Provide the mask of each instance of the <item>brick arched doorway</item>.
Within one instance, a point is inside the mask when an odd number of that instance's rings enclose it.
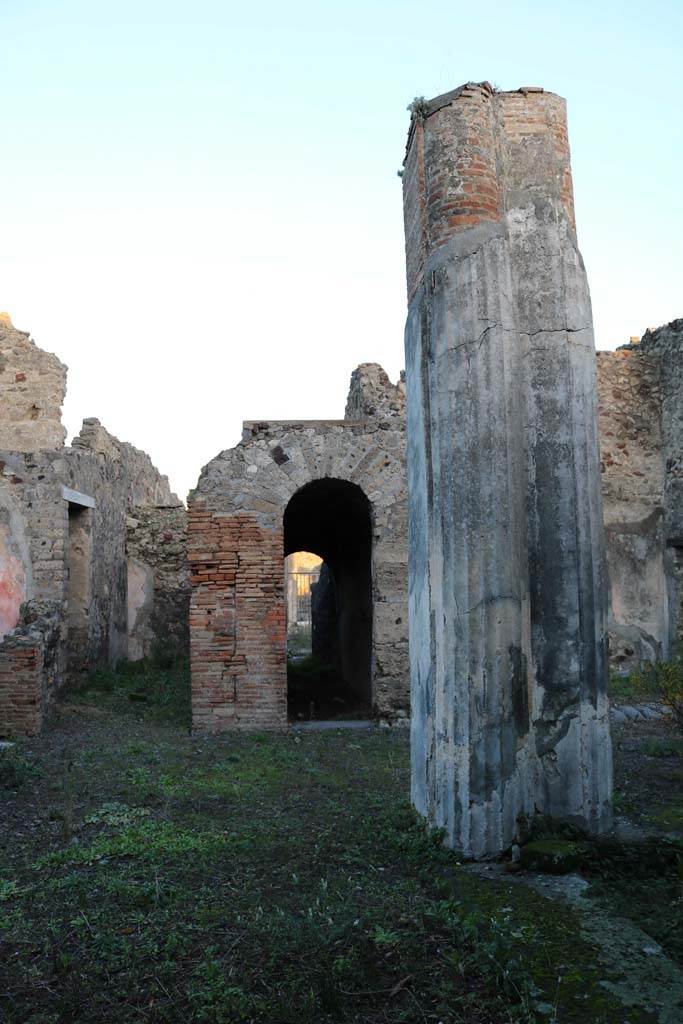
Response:
[[[407,562],[404,433],[385,422],[366,419],[357,421],[245,422],[243,442],[207,463],[188,501],[188,557],[191,568],[190,630],[193,728],[209,731],[236,728],[280,728],[287,724],[287,676],[285,598],[285,551],[312,550],[335,560],[335,545],[345,553],[344,586],[347,607],[366,608],[361,621],[356,610],[339,633],[346,635],[346,676],[363,681],[375,715],[395,721],[407,718],[409,706],[409,672],[407,626]],[[365,639],[354,647],[350,639],[354,629]],[[351,522],[364,521],[364,529],[350,530]],[[367,664],[368,632],[371,636],[370,668]],[[365,567],[351,572],[354,557]],[[315,535],[325,518],[332,525]],[[364,596],[349,601],[354,588]],[[367,614],[368,592],[372,606]]]
[[[296,491],[286,506],[283,521],[285,557],[301,550],[318,554],[328,569],[325,581],[333,611],[326,623],[326,629],[335,635],[326,639],[324,646],[334,653],[326,663],[315,665],[308,678],[290,663],[288,677],[288,701],[290,717],[338,717],[345,714],[356,715],[364,710],[369,713],[373,703],[372,684],[372,522],[370,502],[361,487],[354,483],[334,478],[325,478],[312,481]]]

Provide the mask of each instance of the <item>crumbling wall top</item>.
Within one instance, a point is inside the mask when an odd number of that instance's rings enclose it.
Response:
[[[506,214],[530,206],[551,205],[557,213],[563,209],[568,228],[575,233],[574,207],[565,103],[564,98],[535,86],[504,92],[495,89],[488,83],[468,83],[431,100],[417,99],[411,106],[411,118],[403,175],[405,236],[409,301],[421,284],[430,257],[445,250],[463,233],[476,228],[479,235],[500,233]]]
[[[182,503],[172,491],[167,477],[159,473],[148,455],[126,442],[122,442],[107,431],[97,418],[91,417],[84,420],[80,433],[73,439],[71,451],[76,455],[84,451],[95,453],[102,456],[110,463],[119,463],[119,476],[125,481],[128,490],[127,499],[127,507],[144,505],[167,506],[177,506]]]
[[[654,329],[648,328],[641,339],[638,347],[644,352],[656,352],[665,355],[676,355],[679,359],[683,358],[683,318],[679,318]]]
[[[0,449],[25,452],[62,448],[67,434],[61,422],[61,408],[65,397],[67,368],[56,356],[41,349],[33,342],[28,333],[16,329],[7,313],[0,313]]]
[[[345,416],[346,420],[360,420],[370,417],[387,418],[405,418],[405,372],[402,371],[399,381],[394,385],[382,367],[375,363],[362,363],[353,371],[346,405]]]

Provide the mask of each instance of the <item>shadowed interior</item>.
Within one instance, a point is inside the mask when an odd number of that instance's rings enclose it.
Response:
[[[91,597],[91,584],[92,531],[91,510],[76,504],[68,503],[68,567],[69,571],[67,595],[68,607],[68,669],[70,676],[74,679],[78,678],[86,669],[85,659],[87,648],[88,627]]]
[[[309,551],[321,556],[329,570],[329,583],[334,589],[336,614],[330,618],[330,629],[336,633],[332,647],[337,653],[337,668],[348,704],[371,706],[372,701],[371,665],[372,651],[371,519],[369,502],[360,487],[347,481],[327,478],[314,481],[300,489],[290,500],[284,514],[284,556],[299,551]],[[313,630],[316,634],[315,605]],[[322,692],[319,703],[325,703]]]

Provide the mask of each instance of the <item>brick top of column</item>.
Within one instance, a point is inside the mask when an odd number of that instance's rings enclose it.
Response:
[[[413,105],[403,176],[404,208],[408,294],[410,299],[419,286],[426,258],[445,245],[454,234],[486,222],[500,221],[509,209],[525,205],[536,197],[556,200],[574,231],[574,212],[565,100],[538,87],[527,87],[511,92],[498,92],[487,82],[467,84],[429,100],[417,100]]]

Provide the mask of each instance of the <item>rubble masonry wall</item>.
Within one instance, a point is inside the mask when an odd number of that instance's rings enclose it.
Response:
[[[15,331],[5,313],[0,318],[0,437],[6,446],[0,453],[0,732],[37,732],[55,692],[69,675],[73,678],[98,665],[110,664],[128,655],[126,521],[129,507],[141,504],[179,507],[179,502],[147,455],[110,435],[96,419],[87,419],[71,447],[64,447],[60,411],[64,395],[66,369],[55,357],[39,350],[24,332]],[[69,607],[70,502],[65,497],[65,488],[87,496],[95,506],[83,509],[78,543],[88,549],[80,553],[84,573],[80,631],[74,630]]]

